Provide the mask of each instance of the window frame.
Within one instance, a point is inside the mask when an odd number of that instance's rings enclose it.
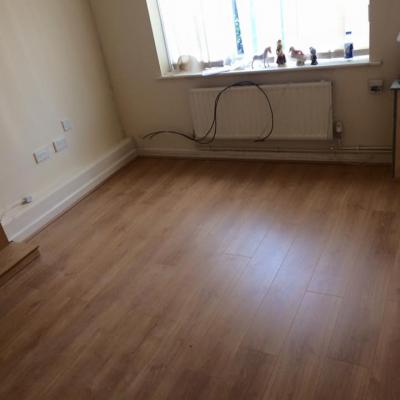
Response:
[[[342,58],[344,51],[340,49],[329,52],[321,52],[317,54],[321,62],[318,66],[313,66],[307,65],[303,66],[289,65],[282,67],[273,67],[258,69],[245,68],[238,70],[222,71],[220,65],[216,62],[204,63],[206,69],[201,72],[185,72],[177,71],[176,66],[171,59],[165,34],[164,27],[159,5],[158,0],[146,0],[156,49],[160,68],[161,79],[201,77],[224,76],[230,76],[246,74],[264,74],[280,72],[289,72],[341,68],[371,66],[376,67],[382,65],[382,60],[373,60],[371,56],[371,2],[369,5],[369,26],[370,30],[369,39],[370,45],[368,49],[361,49],[355,50],[353,59],[349,60]]]

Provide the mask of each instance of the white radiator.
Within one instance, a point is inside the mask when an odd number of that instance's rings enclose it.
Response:
[[[303,83],[272,85],[262,85],[263,89],[269,96],[274,114],[274,131],[269,140],[331,140],[333,136],[332,82],[316,82],[314,83]],[[255,86],[246,86],[244,87],[236,87],[223,94],[219,103],[217,139],[255,140],[271,128],[271,114],[266,103],[266,99]],[[196,137],[202,137],[212,124],[215,99],[217,95],[223,88],[208,88],[206,89],[193,89],[190,94],[191,109]]]

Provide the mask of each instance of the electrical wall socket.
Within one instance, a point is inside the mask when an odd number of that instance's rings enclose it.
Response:
[[[36,151],[35,151],[33,155],[35,160],[37,164],[39,164],[48,160],[49,158],[50,160],[50,152],[48,147],[45,147]]]
[[[368,84],[369,86],[369,92],[372,94],[378,94],[383,92],[384,88],[384,81],[379,79],[375,79],[377,80],[369,80]]]
[[[55,152],[59,153],[67,149],[68,146],[67,141],[65,137],[61,137],[53,141],[53,145]]]
[[[70,120],[66,119],[67,120],[63,120],[62,119],[61,124],[63,128],[64,132],[68,132],[72,130],[72,124]]]
[[[22,198],[22,200],[21,204],[23,205],[27,205],[32,203],[33,201],[33,196],[31,195],[27,195]]]

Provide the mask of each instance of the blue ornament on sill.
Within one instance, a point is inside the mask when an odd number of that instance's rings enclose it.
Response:
[[[318,61],[317,52],[315,48],[314,47],[310,47],[311,61],[311,65],[315,66],[318,65]]]
[[[346,36],[344,50],[345,59],[352,59],[354,55],[354,46],[352,38],[352,33],[353,32],[349,31],[347,33],[346,31]]]

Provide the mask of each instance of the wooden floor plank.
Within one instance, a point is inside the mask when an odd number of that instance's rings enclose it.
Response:
[[[370,368],[372,364],[377,345],[382,323],[383,314],[391,270],[396,258],[399,233],[398,220],[393,212],[372,211],[365,228],[365,233],[356,264],[346,291],[331,344],[329,354],[332,358],[365,367]]]
[[[117,173],[95,191],[32,239],[31,244],[41,246],[41,257],[2,286],[0,292],[0,396],[7,399],[128,399],[254,400],[267,399],[348,400],[395,399],[399,398],[398,371],[400,253],[400,188],[390,177],[390,168],[232,161],[206,161],[139,159]]]
[[[329,217],[312,213],[303,220],[302,225],[294,232],[295,238],[281,265],[278,273],[256,314],[243,341],[242,346],[274,355],[279,353],[309,284],[323,248],[330,228]]]
[[[309,399],[317,400],[321,399],[328,400],[342,400],[346,399],[353,400],[364,400],[367,393],[369,377],[369,370],[365,368],[350,364],[328,358],[324,358],[320,367],[320,373],[317,379],[316,385],[316,389],[313,396]]]
[[[361,245],[362,235],[364,231],[364,223],[368,214],[364,210],[350,207],[343,207],[342,213],[334,224],[334,227],[330,236],[326,247],[321,256],[308,288],[308,290],[319,293],[333,295],[343,297],[350,279],[352,270]]]
[[[300,309],[295,320],[276,366],[271,384],[264,397],[269,400],[289,398],[292,399],[312,399],[315,393],[317,380],[315,378],[319,373],[321,366],[322,359],[326,354],[330,338],[336,319],[339,305],[341,300],[335,297],[310,293],[306,293]]]
[[[368,399],[379,400],[392,400],[400,398],[400,381],[399,377],[400,365],[400,301],[387,301],[386,304],[384,318],[378,347],[373,365],[368,395]]]

